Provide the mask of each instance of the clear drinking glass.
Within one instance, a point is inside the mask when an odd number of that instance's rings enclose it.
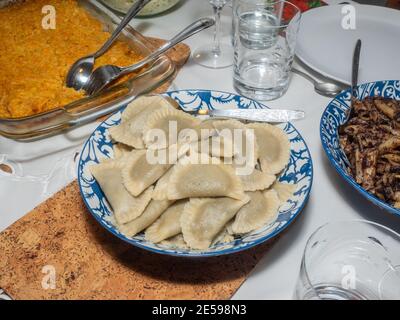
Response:
[[[296,40],[301,18],[301,12],[296,6],[289,2],[285,1],[251,0],[235,0],[234,7],[234,78],[234,86],[240,94],[261,100],[271,100],[282,96],[288,88],[291,68],[295,52]]]
[[[294,297],[300,300],[376,300],[380,299],[385,300],[400,299],[400,235],[386,227],[372,222],[355,220],[329,223],[316,230],[309,239],[306,246],[301,265],[300,273]]]
[[[203,45],[195,50],[193,53],[193,58],[196,63],[202,66],[215,69],[228,67],[233,64],[233,49],[231,44],[227,44],[221,43],[220,37],[221,33],[220,31],[221,27],[221,12],[223,8],[230,0],[208,0],[213,7],[215,19],[215,26],[213,42],[212,44]]]

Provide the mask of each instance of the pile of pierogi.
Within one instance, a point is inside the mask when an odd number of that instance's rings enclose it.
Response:
[[[146,240],[166,247],[189,250],[205,250],[219,243],[231,242],[238,237],[275,222],[281,205],[287,202],[296,190],[296,185],[279,182],[277,178],[287,166],[290,158],[290,144],[285,132],[277,126],[263,123],[243,123],[239,121],[196,117],[178,109],[171,100],[160,95],[141,97],[135,100],[123,111],[120,124],[109,128],[109,134],[114,143],[114,158],[105,160],[98,164],[90,167],[90,171],[100,186],[113,211],[113,223],[126,237],[133,237],[143,232]]]

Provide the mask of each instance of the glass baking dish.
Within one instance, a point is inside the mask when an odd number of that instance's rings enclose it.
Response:
[[[52,135],[61,131],[80,125],[88,123],[117,110],[131,101],[139,95],[153,90],[158,87],[173,76],[175,72],[175,66],[167,56],[162,56],[138,75],[120,84],[102,92],[97,95],[86,97],[44,113],[40,113],[32,116],[12,119],[0,118],[0,135],[16,140],[24,140]],[[121,19],[114,14],[102,4],[95,0],[78,0],[79,5],[81,6],[100,21],[106,30],[112,32]],[[136,48],[142,56],[146,56],[152,51],[152,45],[140,34],[129,26],[124,30],[119,39]]]

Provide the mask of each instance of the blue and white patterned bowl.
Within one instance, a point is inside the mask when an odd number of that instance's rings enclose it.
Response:
[[[320,136],[322,144],[330,162],[337,171],[345,180],[365,197],[376,205],[396,215],[400,215],[400,210],[393,207],[389,204],[383,201],[367,191],[358,184],[348,172],[348,161],[343,151],[340,147],[339,142],[338,127],[346,121],[346,111],[350,108],[351,92],[352,91],[348,90],[343,92],[331,101],[323,113],[320,124]],[[357,87],[357,98],[360,100],[370,96],[376,96],[400,100],[400,81],[390,80],[385,81],[380,81],[362,84]]]
[[[309,196],[313,178],[313,167],[310,153],[305,142],[297,130],[290,124],[281,125],[289,137],[291,145],[291,153],[290,162],[285,171],[280,177],[280,181],[297,184],[297,189],[292,198],[280,208],[279,214],[276,222],[248,234],[229,243],[219,244],[207,250],[203,251],[172,249],[165,246],[151,243],[145,240],[142,234],[129,238],[122,234],[118,230],[110,221],[110,217],[113,213],[99,186],[88,169],[91,165],[98,163],[104,159],[113,157],[113,148],[108,132],[108,128],[120,124],[121,110],[110,117],[98,127],[86,143],[82,151],[79,166],[78,178],[82,197],[89,211],[102,226],[119,238],[135,246],[158,253],[176,256],[195,257],[203,257],[234,253],[257,245],[275,236],[288,226],[302,210]],[[255,101],[233,94],[223,92],[203,90],[187,90],[165,93],[180,104],[184,110],[231,108],[268,108]]]

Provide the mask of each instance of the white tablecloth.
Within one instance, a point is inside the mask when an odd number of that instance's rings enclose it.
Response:
[[[373,206],[343,181],[329,164],[321,146],[319,135],[319,122],[321,115],[329,100],[315,93],[311,83],[294,74],[289,89],[284,97],[266,104],[274,108],[301,109],[306,110],[306,119],[295,123],[309,146],[314,163],[314,185],[309,202],[301,214],[265,256],[235,295],[233,299],[290,299],[293,294],[303,250],[307,239],[317,227],[329,221],[348,219],[366,219],[381,223],[400,232],[400,219]],[[9,161],[24,178],[15,180],[0,174],[0,230],[3,230],[76,177],[73,159],[76,152],[80,150],[83,142],[97,125],[91,124],[62,135],[35,142],[19,143],[0,137],[0,154]],[[173,36],[175,32],[200,17],[211,15],[211,7],[206,0],[186,0],[176,10],[165,15],[148,19],[137,20],[132,24],[145,35],[166,38]],[[234,92],[232,84],[232,68],[213,70],[203,68],[189,61],[179,74],[174,84],[174,89],[210,89]],[[186,41],[194,49],[200,45],[211,41],[213,30],[207,30]],[[231,13],[228,6],[223,14],[223,41],[230,42]],[[337,3],[341,1],[333,0],[329,3]]]

